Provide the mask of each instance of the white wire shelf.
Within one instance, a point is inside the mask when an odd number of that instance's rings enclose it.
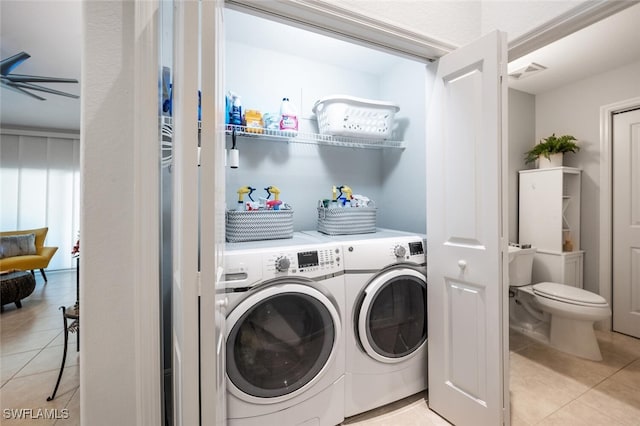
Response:
[[[305,133],[299,132],[294,136],[289,132],[285,131],[265,129],[250,129],[245,126],[233,125],[225,125],[225,132],[229,137],[235,128],[237,137],[246,138],[251,138],[296,143],[337,146],[344,147],[375,149],[391,148],[400,149],[404,149],[405,145],[404,141],[381,140],[362,138],[355,138],[324,135],[312,133]],[[263,132],[258,134],[256,130]]]

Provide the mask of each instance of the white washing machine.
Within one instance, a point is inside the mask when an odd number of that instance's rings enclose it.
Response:
[[[266,426],[307,425],[332,426],[341,423],[344,418],[345,328],[345,302],[342,247],[338,244],[320,243],[307,236],[295,232],[293,239],[227,244],[225,256],[226,289],[228,295],[226,355],[227,391],[227,419],[229,425]]]
[[[426,389],[428,382],[426,271],[426,243],[423,236],[397,231],[380,229],[378,233],[338,236],[324,236],[324,240],[343,243],[347,315],[349,319],[346,329],[345,417],[349,417],[398,400]],[[307,234],[322,239],[322,234],[311,231]]]

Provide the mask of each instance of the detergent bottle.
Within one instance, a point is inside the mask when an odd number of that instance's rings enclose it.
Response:
[[[279,128],[288,135],[295,136],[297,135],[298,127],[298,123],[297,112],[295,106],[290,102],[289,98],[285,97],[282,101],[280,109],[280,115],[281,115]]]
[[[237,125],[242,125],[243,123],[242,103],[241,102],[240,96],[231,91],[229,91],[227,95],[227,103],[228,105],[227,109],[228,113],[228,124]]]

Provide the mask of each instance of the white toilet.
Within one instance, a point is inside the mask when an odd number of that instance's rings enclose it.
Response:
[[[593,327],[594,322],[611,317],[611,309],[604,298],[586,290],[562,284],[547,282],[531,284],[532,267],[536,248],[525,249],[509,246],[509,273],[510,297],[509,304],[510,327],[561,351],[592,360],[601,361],[602,357]]]

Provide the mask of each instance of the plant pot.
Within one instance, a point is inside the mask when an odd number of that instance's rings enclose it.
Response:
[[[539,168],[544,168],[561,167],[563,164],[563,153],[551,154],[549,159],[543,156],[539,156]]]

